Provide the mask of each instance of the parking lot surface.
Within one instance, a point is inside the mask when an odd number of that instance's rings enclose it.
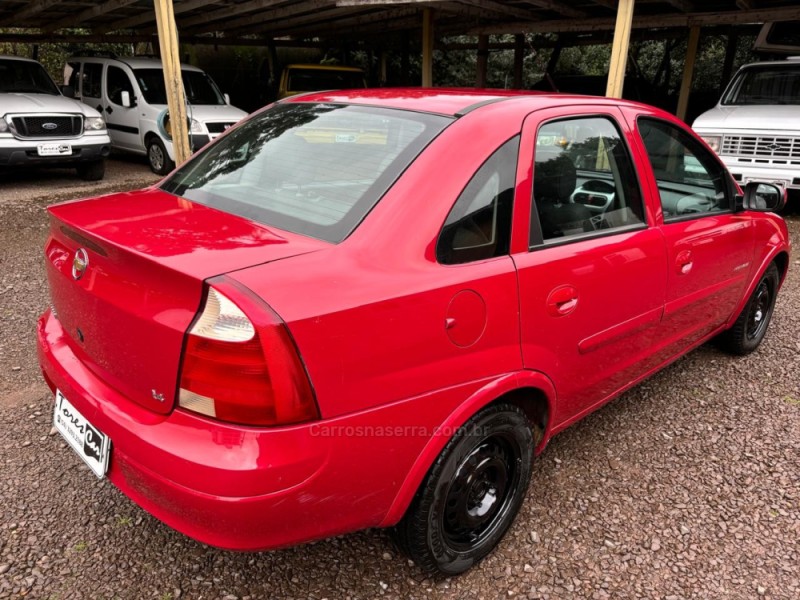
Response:
[[[41,253],[48,225],[44,208],[55,201],[144,186],[157,180],[142,163],[112,159],[103,183],[86,184],[67,171],[0,174],[0,583],[0,597],[62,600],[108,598],[135,599],[351,598],[583,598],[736,599],[800,597],[800,262],[795,255],[765,342],[757,352],[744,358],[730,358],[709,345],[696,351],[555,438],[535,464],[531,486],[520,516],[498,549],[469,573],[457,578],[430,579],[395,551],[384,531],[368,531],[271,553],[238,554],[205,547],[166,527],[131,502],[106,481],[98,481],[51,428],[52,399],[38,372],[34,343],[35,321],[48,303]],[[800,218],[788,218],[795,248],[800,247]]]

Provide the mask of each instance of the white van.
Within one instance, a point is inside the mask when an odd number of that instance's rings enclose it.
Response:
[[[159,59],[138,57],[120,58],[113,56],[71,57],[65,68],[65,82],[73,88],[78,98],[104,115],[114,149],[148,156],[150,167],[155,173],[164,175],[175,167],[173,146],[169,135],[163,126],[163,114],[167,107],[166,92],[162,65]],[[221,92],[213,80],[201,69],[183,64],[181,68],[187,101],[187,112],[190,119],[190,138],[193,151],[198,149],[243,118],[247,113],[230,105],[228,97]]]
[[[13,56],[0,56],[0,167],[16,168],[30,166],[74,166],[81,178],[94,181],[104,178],[105,158],[110,153],[110,141],[104,120],[97,111],[63,94],[40,63],[29,59]]]

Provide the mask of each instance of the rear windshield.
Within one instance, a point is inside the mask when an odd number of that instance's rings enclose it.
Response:
[[[161,186],[163,190],[201,204],[242,216],[263,224],[336,243],[344,239],[360,222],[423,148],[453,120],[447,116],[352,105],[288,103],[278,105],[245,121],[189,161]]]
[[[723,105],[795,105],[800,104],[800,65],[747,68],[740,72],[723,101]]]
[[[190,104],[197,105],[225,105],[224,97],[214,82],[206,73],[199,71],[182,70],[182,77],[186,96]],[[148,104],[167,104],[165,83],[163,70],[159,68],[141,68],[134,70],[137,81]]]
[[[34,93],[54,95],[60,95],[60,92],[50,77],[41,65],[35,62],[7,59],[0,59],[0,93]]]
[[[352,71],[345,71],[314,69],[290,69],[287,90],[294,92],[363,88],[365,85],[363,73]]]

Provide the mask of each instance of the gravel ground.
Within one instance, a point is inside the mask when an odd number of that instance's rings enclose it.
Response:
[[[55,173],[44,177],[24,175],[0,184],[0,411],[0,462],[0,598],[86,599],[267,598],[584,598],[735,599],[800,597],[800,262],[796,257],[767,338],[758,353],[736,360],[710,347],[701,348],[554,439],[536,463],[529,496],[516,523],[497,551],[465,576],[431,580],[396,552],[383,531],[368,531],[273,553],[237,554],[205,547],[167,528],[133,504],[106,481],[97,481],[51,429],[51,399],[37,372],[33,331],[35,319],[47,304],[41,256],[47,223],[42,208],[54,200],[149,183],[154,180],[142,165],[111,161],[107,181],[92,187]],[[800,248],[800,218],[789,218],[795,246]]]

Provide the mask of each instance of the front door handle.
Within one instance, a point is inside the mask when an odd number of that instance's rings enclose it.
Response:
[[[96,107],[96,110],[101,113],[103,112],[103,108],[102,104],[98,104]]]
[[[577,307],[579,298],[577,290],[572,286],[568,285],[564,285],[554,289],[548,296],[546,304],[548,313],[552,316],[557,317],[565,316],[572,313]]]
[[[686,275],[691,272],[693,265],[693,253],[689,250],[684,250],[679,253],[676,257],[676,270],[678,274],[682,275]]]

